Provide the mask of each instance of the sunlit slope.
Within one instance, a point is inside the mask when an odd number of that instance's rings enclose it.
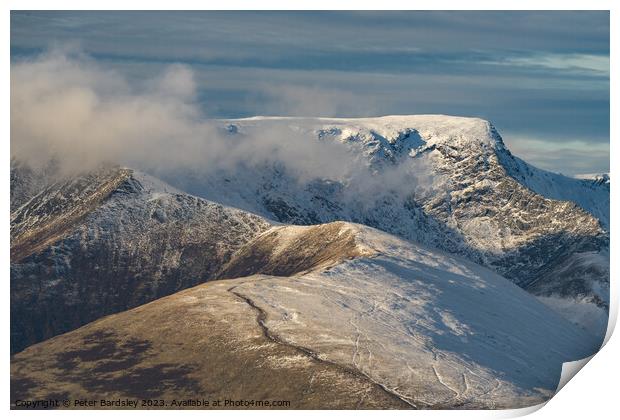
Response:
[[[345,220],[374,227],[386,232],[458,255],[492,269],[521,287],[539,296],[556,309],[568,302],[580,302],[588,316],[571,316],[570,311],[561,311],[572,320],[591,329],[603,339],[608,314],[609,262],[607,256],[609,247],[609,185],[570,178],[540,170],[513,156],[492,124],[482,119],[436,115],[411,115],[348,119],[264,117],[220,121],[222,135],[227,137],[231,147],[253,139],[274,136],[283,144],[294,140],[295,148],[311,142],[307,157],[295,159],[275,153],[270,161],[252,161],[202,176],[199,171],[179,171],[167,176],[167,180],[197,195],[251,211],[285,223],[314,224]],[[300,167],[306,160],[325,170],[299,176]],[[560,272],[567,263],[578,268],[566,283]],[[348,152],[332,156],[335,144]],[[594,255],[586,266],[580,265],[584,255]]]
[[[595,351],[599,342],[505,279],[480,266],[372,229],[347,222],[308,227],[276,227],[266,231],[237,251],[225,270],[249,276],[207,283],[103,319],[31,347],[12,357],[13,391],[29,398],[43,398],[57,392],[77,399],[101,390],[114,397],[182,398],[188,394],[212,397],[273,398],[290,399],[298,408],[342,407],[493,408],[534,405],[549,398],[557,385],[563,362],[585,357]],[[261,261],[290,261],[283,273],[268,263],[252,267],[250,253],[258,248]],[[321,248],[335,242],[328,261],[322,257]]]

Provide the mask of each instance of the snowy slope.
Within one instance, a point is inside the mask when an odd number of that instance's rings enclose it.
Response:
[[[243,273],[246,277],[210,282],[103,319],[31,347],[12,359],[12,389],[20,390],[22,398],[42,398],[60,391],[75,399],[102,388],[113,398],[171,398],[195,394],[219,398],[244,392],[239,398],[276,398],[284,392],[300,408],[324,408],[337,401],[337,408],[351,407],[398,408],[516,408],[537,404],[550,398],[558,383],[563,362],[585,357],[596,351],[600,341],[573,325],[509,281],[476,264],[361,225],[340,222],[314,226],[275,226],[243,245],[226,264],[226,273]],[[115,348],[113,355],[101,348]]]
[[[47,166],[43,168],[33,168],[26,164],[17,160],[12,157],[10,163],[10,210],[12,212],[18,208],[42,190],[54,180],[58,174],[58,166],[56,161],[51,160]]]
[[[339,198],[333,184],[321,183],[311,192],[277,177],[256,191],[257,183],[245,178],[245,190],[232,177],[226,184],[236,198],[254,199],[262,192],[282,199],[271,208],[281,210],[291,204],[302,212],[315,209],[315,218],[345,216],[402,229],[433,244],[445,244],[443,235],[486,258],[479,259],[495,268],[488,237],[475,248],[473,244],[490,234],[491,240],[526,242],[535,234],[565,233],[548,241],[561,243],[557,250],[537,240],[527,252],[547,251],[550,258],[525,287],[538,299],[486,267],[420,243],[415,243],[360,224],[338,222],[313,226],[281,226],[249,213],[191,196],[143,173],[120,167],[46,185],[12,212],[11,323],[12,353],[38,342],[13,358],[12,379],[25,397],[44,398],[58,391],[83,396],[93,392],[93,383],[118,398],[126,397],[126,383],[147,372],[164,375],[159,383],[161,395],[175,395],[175,384],[184,383],[183,393],[205,392],[203,386],[226,393],[243,386],[264,390],[267,378],[279,378],[297,391],[304,407],[318,408],[326,395],[336,395],[345,407],[501,408],[533,405],[550,398],[559,380],[562,363],[588,356],[598,349],[605,324],[609,257],[605,250],[581,250],[602,233],[592,219],[573,205],[545,199],[500,178],[491,156],[484,155],[490,168],[471,183],[463,167],[446,171],[430,189],[417,190],[408,207],[382,201],[375,208],[343,206],[351,202],[324,201]],[[417,146],[415,153],[390,142],[360,142],[371,167],[378,171],[393,162],[409,162],[410,156],[435,156],[429,162],[437,166],[448,152],[433,154],[442,144],[430,148],[409,130],[409,135],[395,129],[390,140]],[[512,189],[505,214],[540,220],[538,225],[517,229],[505,218],[494,220],[516,231],[495,232],[493,224],[480,234],[479,207],[497,210],[508,183]],[[248,379],[243,370],[232,381],[225,373],[212,371],[213,363],[257,366],[257,379]],[[467,207],[454,200],[445,215],[437,191],[472,195]],[[217,363],[196,358],[197,344],[212,346],[202,350],[218,355]],[[141,383],[131,388],[132,395],[153,397],[154,389]],[[536,260],[525,260],[525,254],[505,252],[511,259],[508,268]],[[225,279],[179,293],[176,292],[213,279]],[[480,122],[469,122],[468,134],[480,129]],[[93,352],[93,344],[118,350]],[[486,181],[497,182],[493,188],[475,186]],[[458,222],[451,231],[442,217]],[[335,382],[314,379],[328,373]],[[471,138],[458,141],[473,148]],[[184,368],[160,370],[171,364]],[[257,332],[265,336],[253,345]],[[205,380],[186,380],[194,374]],[[409,218],[400,218],[403,211],[411,212]],[[568,322],[564,316],[587,328]]]
[[[13,212],[11,218],[11,346],[13,352],[46,338],[78,327],[99,317],[124,310],[213,278],[216,272],[235,250],[272,225],[260,217],[185,194],[152,177],[129,169],[108,169],[53,183]]]
[[[609,176],[605,174],[586,174],[573,178],[539,169],[512,155],[508,150],[504,149],[498,153],[501,163],[506,169],[507,173],[533,191],[543,196],[557,200],[574,202],[598,219],[606,230],[609,230],[610,206],[609,196],[610,192],[609,183]]]
[[[264,325],[281,340],[309,349],[321,358],[357,369],[376,382],[418,407],[514,407],[536,404],[549,397],[558,384],[562,362],[583,357],[593,352],[599,344],[598,340],[574,326],[505,279],[475,264],[397,238],[365,226],[345,224],[341,229],[354,231],[358,245],[365,256],[349,260],[326,270],[320,270],[292,278],[264,277],[253,279],[230,290],[248,299],[267,314]]]
[[[309,179],[295,176],[297,162],[271,161],[248,164],[214,173],[186,172],[162,175],[169,182],[196,195],[250,211],[286,223],[311,224],[345,220],[363,224],[452,253],[458,254],[494,270],[526,289],[541,296],[586,301],[600,308],[602,318],[594,323],[601,324],[608,307],[608,259],[598,257],[593,270],[590,263],[577,269],[567,288],[561,273],[561,264],[583,261],[578,257],[586,252],[606,256],[609,240],[609,186],[568,178],[536,169],[510,154],[496,130],[489,122],[480,119],[434,115],[351,119],[258,117],[219,122],[233,143],[261,133],[285,132],[321,144],[333,143],[345,145],[351,158],[342,161],[343,175],[338,177],[328,172]],[[350,162],[355,162],[350,171],[345,171]],[[547,286],[540,287],[543,278]]]

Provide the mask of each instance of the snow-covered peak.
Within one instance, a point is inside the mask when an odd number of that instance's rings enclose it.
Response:
[[[332,134],[344,139],[361,134],[375,134],[385,139],[392,144],[401,138],[407,133],[414,131],[428,144],[475,141],[477,145],[481,142],[492,147],[501,140],[492,124],[488,121],[479,118],[442,115],[434,115],[397,115],[363,118],[321,118],[261,116],[239,119],[221,120],[230,127],[229,131],[238,132],[271,126],[291,128],[296,131]]]
[[[599,341],[568,322],[523,291],[495,273],[462,259],[400,239],[375,229],[347,223],[333,224],[295,229],[291,234],[305,236],[313,229],[324,228],[335,237],[354,234],[356,247],[364,253],[335,264],[288,277],[276,276],[245,277],[242,284],[233,282],[229,289],[261,310],[263,326],[273,337],[311,351],[322,359],[356,370],[417,408],[463,407],[468,408],[529,406],[547,400],[556,388],[563,362],[586,357],[598,347]],[[308,251],[284,234],[275,244],[287,248],[287,259]],[[271,237],[277,232],[269,231],[263,235]]]
[[[609,184],[610,182],[610,175],[607,171],[607,173],[595,173],[581,174],[577,174],[573,175],[573,178],[584,180],[592,181],[596,183],[603,184]]]
[[[574,202],[599,220],[604,229],[608,230],[610,225],[610,205],[609,174],[598,175],[589,174],[570,177],[538,168],[511,154],[507,149],[499,150],[497,155],[500,162],[507,174],[532,191],[545,197],[557,200]]]
[[[493,174],[498,181],[498,174],[506,174],[528,189],[544,197],[556,200],[574,202],[599,220],[606,230],[609,226],[609,177],[586,175],[577,179],[539,169],[512,155],[492,123],[481,118],[440,115],[393,115],[381,117],[361,118],[314,118],[292,117],[266,117],[262,116],[220,121],[232,133],[254,134],[263,130],[274,128],[289,130],[292,135],[301,134],[322,139],[331,139],[348,145],[365,156],[370,166],[379,169],[386,164],[400,164],[406,156],[423,159],[434,171],[454,177],[461,165],[473,170],[458,177],[457,184],[468,183],[476,178],[489,178],[485,173]],[[473,161],[481,162],[481,165],[468,165]]]
[[[232,137],[239,135],[251,141],[253,135],[279,135],[285,140],[298,136],[297,141],[316,143],[312,151],[331,142],[347,146],[350,156],[340,156],[335,164],[344,166],[352,162],[361,163],[371,169],[360,176],[340,176],[319,172],[316,179],[299,181],[293,174],[297,161],[274,162],[274,166],[247,166],[232,173],[198,177],[199,183],[182,187],[200,196],[245,209],[282,222],[298,224],[314,224],[340,220],[356,222],[462,256],[492,269],[524,288],[546,296],[558,294],[563,297],[585,296],[602,311],[606,311],[607,298],[597,291],[608,286],[607,263],[594,269],[577,257],[588,252],[604,252],[608,245],[609,207],[609,185],[580,180],[538,169],[512,155],[491,123],[482,119],[436,115],[414,115],[370,118],[329,118],[257,117],[219,122]],[[565,276],[558,274],[571,258],[579,262],[568,285]],[[545,288],[540,287],[540,278],[545,278]]]

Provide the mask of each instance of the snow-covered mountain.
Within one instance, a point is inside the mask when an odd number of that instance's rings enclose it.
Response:
[[[569,177],[537,168],[512,155],[508,150],[504,148],[504,152],[499,155],[502,164],[506,169],[507,173],[533,191],[543,196],[557,200],[574,202],[597,218],[606,230],[609,230],[610,204],[609,194],[610,179],[608,174],[586,174]]]
[[[214,278],[216,272],[235,250],[272,224],[257,216],[184,194],[156,179],[129,169],[111,168],[51,183],[11,214],[11,352],[18,351],[31,344],[78,327],[103,316],[130,308]]]
[[[22,398],[43,399],[65,394],[74,399],[102,392],[115,398],[183,398],[187,395],[292,400],[301,408],[324,408],[328,398],[336,408],[456,408],[491,408],[528,406],[548,399],[556,388],[563,362],[587,357],[598,349],[605,331],[609,301],[609,183],[568,178],[537,169],[510,154],[493,125],[480,119],[441,116],[411,116],[356,119],[251,118],[216,122],[232,145],[270,134],[300,137],[310,164],[324,158],[318,171],[281,153],[203,170],[184,168],[159,173],[168,183],[136,170],[109,165],[80,175],[61,175],[54,163],[37,170],[11,160],[11,322],[12,390]]]
[[[311,224],[345,220],[363,224],[452,253],[458,254],[492,269],[539,296],[575,321],[604,335],[607,320],[609,276],[608,250],[609,202],[609,184],[571,178],[538,169],[512,155],[493,126],[482,119],[429,115],[351,119],[258,117],[220,122],[222,132],[227,133],[232,143],[254,137],[258,133],[283,132],[322,144],[333,143],[345,145],[349,151],[350,161],[361,162],[362,176],[358,167],[340,177],[318,176],[300,179],[295,173],[295,162],[267,161],[204,174],[199,171],[162,174],[167,181],[199,196],[253,212],[286,223]],[[566,298],[581,308],[574,316],[564,309]],[[572,267],[568,277],[565,269],[568,265]],[[317,158],[308,156],[310,162]]]
[[[600,342],[507,280],[475,263],[418,245],[362,225],[338,222],[314,226],[275,226],[254,237],[236,252],[219,275],[229,279],[204,284],[103,319],[32,346],[12,358],[12,391],[23,398],[44,399],[56,394],[82,399],[98,390],[110,398],[159,398],[169,401],[197,394],[206,399],[237,398],[248,400],[290,400],[293,408],[513,408],[535,405],[551,397],[558,383],[563,362],[582,358],[595,352]]]

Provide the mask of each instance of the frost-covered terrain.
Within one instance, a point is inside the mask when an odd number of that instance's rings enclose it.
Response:
[[[11,160],[11,328],[12,386],[17,398],[86,398],[101,391],[113,397],[170,398],[198,395],[293,399],[300,408],[455,408],[525,407],[549,399],[558,384],[562,363],[589,356],[599,348],[606,329],[609,306],[609,177],[575,179],[537,169],[510,154],[493,125],[481,119],[432,115],[349,119],[260,117],[216,122],[231,149],[259,138],[274,151],[214,167],[168,168],[154,172],[170,184],[137,170],[108,165],[83,174],[63,174],[53,160],[42,170]],[[295,159],[289,159],[281,137],[294,139]]]
[[[574,178],[539,169],[512,155],[506,148],[500,156],[508,174],[533,191],[543,196],[557,200],[574,202],[597,218],[606,230],[609,230],[610,205],[609,196],[610,179],[608,174],[584,174],[575,176]]]
[[[245,277],[208,283],[101,320],[29,348],[14,357],[12,365],[13,388],[28,398],[46,398],[53,393],[82,398],[101,390],[114,397],[182,398],[189,393],[212,398],[243,392],[242,399],[286,397],[298,408],[331,407],[336,400],[338,408],[373,407],[392,408],[515,408],[537,404],[551,397],[558,384],[563,362],[585,357],[597,350],[598,341],[501,276],[468,261],[417,245],[365,226],[339,222],[309,227],[279,226],[266,231],[241,248],[227,266],[229,272],[246,270]],[[281,267],[269,264],[281,260]],[[252,265],[258,259],[266,264]]]
[[[596,306],[597,319],[581,325],[600,327],[595,335],[604,336],[608,308],[609,266],[608,258],[609,236],[609,183],[570,178],[538,169],[513,156],[505,146],[500,136],[490,123],[481,119],[430,115],[351,119],[258,117],[220,122],[222,129],[230,138],[231,145],[262,133],[302,138],[308,142],[345,145],[349,159],[341,161],[342,171],[309,178],[297,175],[295,167],[280,161],[263,161],[203,175],[199,172],[185,171],[163,174],[169,182],[195,194],[287,223],[312,224],[343,220],[364,224],[396,235],[463,256],[496,271],[516,284],[541,296],[555,298],[543,300],[549,303],[562,299],[577,300]],[[576,268],[568,282],[560,275],[568,264]],[[584,266],[579,265],[585,255],[600,255]],[[583,316],[572,318],[576,322],[583,322]],[[307,156],[310,163],[317,157]]]
[[[184,194],[149,176],[127,169],[116,168],[99,171],[50,185],[13,212],[11,219],[11,348],[13,352],[46,338],[78,327],[97,318],[133,307],[213,278],[216,272],[234,251],[270,225],[260,217]]]
[[[547,398],[557,385],[562,362],[583,357],[596,349],[598,341],[534,300],[530,295],[499,276],[475,264],[407,242],[373,229],[356,225],[344,225],[342,230],[354,230],[360,253],[367,256],[349,260],[329,269],[285,279],[277,277],[252,279],[231,290],[250,300],[265,313],[265,327],[282,340],[309,349],[322,358],[355,368],[397,395],[418,407],[502,407],[529,405]]]

